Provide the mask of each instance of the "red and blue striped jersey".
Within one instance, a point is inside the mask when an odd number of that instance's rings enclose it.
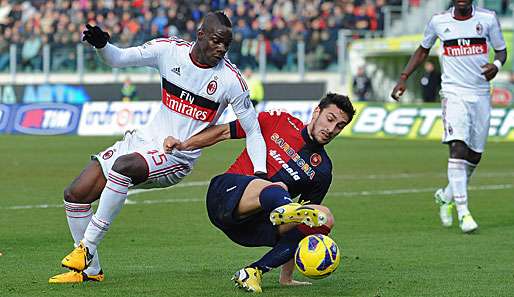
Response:
[[[328,191],[332,178],[332,163],[323,147],[308,135],[307,128],[301,121],[290,114],[282,111],[259,112],[258,118],[262,134],[266,143],[267,151],[266,163],[269,181],[286,183],[290,194],[294,197],[300,195],[300,201],[309,201],[314,204],[320,204]],[[252,163],[245,148],[226,173],[253,175],[254,171]],[[230,122],[231,138],[244,138],[245,134],[238,121]]]

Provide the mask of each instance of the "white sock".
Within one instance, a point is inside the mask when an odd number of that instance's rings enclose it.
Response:
[[[108,176],[106,185],[102,192],[96,213],[93,215],[84,235],[84,243],[88,248],[90,253],[93,254],[96,252],[97,246],[104,237],[112,222],[123,206],[127,196],[128,188],[131,182],[130,178],[123,175],[112,170],[110,170]]]
[[[452,196],[454,201],[455,201],[459,219],[463,217],[464,215],[469,214],[467,196],[467,171],[466,169],[467,165],[465,160],[459,159],[454,159],[450,158],[448,161],[448,176],[449,184],[452,190]]]
[[[469,184],[470,179],[478,165],[479,164],[475,164],[468,161],[466,161],[467,185],[468,184]],[[450,184],[448,184],[444,189],[444,193],[443,200],[447,203],[451,202],[453,199],[453,193]]]
[[[100,262],[99,257],[98,251],[97,249],[92,260],[87,269],[86,268],[83,272],[90,276],[93,275],[98,275],[101,270]]]
[[[85,204],[73,203],[64,201],[65,212],[67,217],[68,225],[74,241],[75,246],[77,246],[84,236],[85,231],[91,219],[93,212],[91,204]]]
[[[74,241],[74,245],[78,246],[80,242],[84,237],[85,231],[93,215],[91,204],[85,204],[73,203],[64,201],[65,212],[67,217],[68,225]],[[93,259],[89,266],[84,272],[89,275],[94,275],[98,274],[101,269],[98,253],[97,251],[94,255]]]

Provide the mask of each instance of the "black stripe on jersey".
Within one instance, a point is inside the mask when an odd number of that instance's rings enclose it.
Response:
[[[163,77],[162,80],[162,86],[166,91],[169,94],[181,99],[186,100],[197,106],[205,108],[212,110],[217,111],[220,104],[219,102],[215,102],[213,101],[193,93],[183,89],[168,81]]]
[[[486,44],[486,38],[457,38],[459,39],[446,40],[443,42],[444,46],[454,46],[465,45],[463,44],[459,44],[459,40],[464,40],[469,41],[469,45],[481,45]]]

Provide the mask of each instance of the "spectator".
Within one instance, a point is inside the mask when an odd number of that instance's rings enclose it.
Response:
[[[250,1],[228,0],[203,1],[167,0],[125,0],[71,1],[67,0],[51,1],[16,1],[0,0],[0,33],[9,45],[13,38],[16,43],[23,44],[27,41],[33,45],[27,46],[26,51],[31,47],[35,49],[34,45],[45,34],[53,48],[57,48],[66,40],[70,42],[74,33],[80,34],[85,23],[97,24],[110,33],[112,37],[111,42],[121,46],[133,46],[154,38],[180,35],[190,40],[195,40],[196,29],[203,15],[210,9],[223,9],[232,20],[234,34],[238,38],[231,50],[230,55],[247,66],[256,67],[258,59],[258,43],[265,43],[266,55],[269,63],[278,69],[290,69],[296,58],[296,43],[301,40],[306,42],[306,54],[309,58],[309,68],[326,69],[337,60],[336,43],[339,29],[360,30],[384,30],[384,5],[401,5],[401,0],[351,0],[326,1],[262,0]],[[58,60],[62,58],[62,50],[50,52]],[[58,66],[56,72],[67,63],[52,63]],[[37,59],[42,59],[38,52],[37,58],[29,60],[37,63]],[[413,5],[417,5],[420,0],[409,0]],[[0,57],[6,55],[4,47]],[[355,39],[363,34],[355,34]]]
[[[252,103],[254,107],[258,104],[262,102],[264,99],[264,87],[262,81],[257,77],[253,75],[253,71],[249,67],[245,69],[244,73],[244,77],[245,77],[248,84],[249,89],[250,93],[250,98]]]
[[[128,76],[125,80],[121,89],[121,100],[124,102],[138,101],[137,92],[136,86],[132,83],[129,77]]]
[[[372,94],[372,86],[370,78],[366,75],[365,70],[365,66],[360,66],[358,69],[353,81],[353,90],[355,98],[359,101],[369,101]]]
[[[422,78],[420,79],[420,83],[422,90],[422,98],[424,102],[436,102],[437,96],[439,92],[441,85],[441,73],[435,69],[434,65],[431,61],[427,61],[424,65],[424,72]]]

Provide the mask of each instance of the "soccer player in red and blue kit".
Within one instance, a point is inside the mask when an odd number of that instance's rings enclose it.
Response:
[[[282,265],[280,284],[291,285],[305,284],[292,279],[294,253],[300,240],[310,234],[328,234],[335,220],[327,207],[320,205],[328,191],[332,178],[332,163],[323,147],[335,138],[353,118],[355,111],[348,97],[338,94],[328,93],[314,110],[310,124],[304,125],[300,120],[285,112],[275,111],[259,113],[258,119],[267,148],[267,180],[254,176],[253,166],[246,149],[242,153],[226,172],[213,178],[210,183],[207,195],[207,210],[211,222],[237,244],[248,247],[269,246],[273,248],[260,259],[236,272],[233,279],[240,288],[254,292],[261,292],[261,282],[262,274]],[[164,143],[165,152],[173,149],[188,150],[208,146],[223,140],[233,138],[245,138],[245,133],[237,120],[230,123],[211,127],[182,143],[170,137]],[[298,196],[298,204],[291,199]]]

